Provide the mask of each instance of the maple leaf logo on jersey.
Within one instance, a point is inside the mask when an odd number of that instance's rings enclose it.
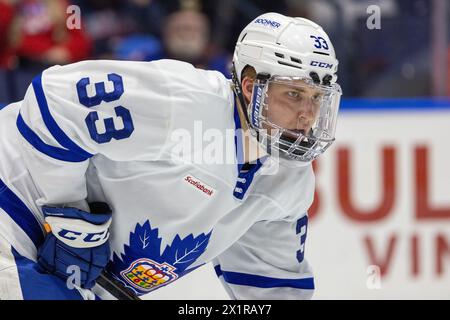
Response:
[[[107,266],[107,271],[129,288],[133,289],[136,294],[141,295],[168,284],[180,277],[194,270],[195,268],[188,269],[207,248],[212,231],[207,234],[203,233],[195,237],[191,234],[182,239],[179,235],[176,235],[171,244],[166,246],[163,252],[161,249],[161,243],[162,239],[158,236],[158,228],[152,228],[148,219],[143,225],[137,224],[134,231],[130,233],[130,238],[129,245],[124,245],[124,253],[119,256],[114,252],[112,263]]]

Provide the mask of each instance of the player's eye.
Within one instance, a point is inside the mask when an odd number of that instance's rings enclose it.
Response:
[[[290,97],[295,99],[299,99],[301,97],[299,92],[297,91],[288,91],[287,94]]]
[[[316,102],[320,101],[322,97],[322,94],[318,93],[316,94],[312,97],[312,99],[315,103]]]

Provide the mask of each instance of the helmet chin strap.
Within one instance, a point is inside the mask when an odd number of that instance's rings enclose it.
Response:
[[[248,130],[250,125],[250,121],[247,109],[247,104],[244,97],[242,90],[242,87],[238,79],[236,71],[234,62],[232,62],[231,72],[234,91],[238,99],[238,106],[239,114],[243,114],[246,123],[245,124],[245,129]],[[256,138],[258,142],[259,140],[259,134],[258,130],[254,130],[256,131]]]
[[[237,76],[235,66],[233,61],[232,63],[231,72],[234,91],[238,99],[241,109],[242,110],[247,124],[250,124],[249,119],[246,106],[247,106],[245,99],[242,92],[241,84],[240,84]]]
[[[233,63],[231,70],[233,86],[232,87],[236,96],[238,98],[236,102],[239,116],[241,119],[241,124],[242,128],[246,133],[244,137],[244,143],[246,150],[254,147],[261,151],[256,152],[259,156],[260,152],[266,155],[271,154],[267,150],[261,149],[261,146],[259,142],[259,132],[255,129],[256,137],[253,137],[250,133],[250,122],[247,110],[245,99],[243,95],[241,86],[237,78],[235,68]],[[247,159],[247,161],[254,161],[257,159]],[[255,139],[255,145],[252,141],[252,139]],[[248,151],[244,151],[245,155]],[[247,134],[250,136],[245,136]]]

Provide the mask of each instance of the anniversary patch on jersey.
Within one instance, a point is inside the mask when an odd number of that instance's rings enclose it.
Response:
[[[131,284],[134,288],[139,289],[147,290],[151,291],[155,287],[166,284],[170,283],[178,278],[177,274],[173,272],[176,268],[169,264],[165,263],[160,264],[150,259],[139,259],[133,262],[129,268],[121,272],[121,276]]]
[[[130,238],[129,245],[124,245],[124,253],[119,256],[114,252],[112,262],[108,265],[107,270],[126,286],[132,289],[138,295],[146,294],[156,289],[166,285],[174,281],[178,278],[192,271],[197,268],[189,268],[201,255],[206,250],[212,231],[195,236],[191,234],[182,239],[179,235],[175,236],[171,244],[166,246],[162,251],[161,244],[162,239],[159,235],[158,228],[152,228],[148,219],[143,225],[137,224],[134,231],[130,233]]]

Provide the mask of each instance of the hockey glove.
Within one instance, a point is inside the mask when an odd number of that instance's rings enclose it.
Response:
[[[73,268],[78,266],[80,273],[79,283],[82,288],[90,289],[95,285],[95,281],[106,266],[110,257],[110,250],[108,241],[109,235],[109,228],[111,221],[111,212],[109,211],[99,214],[95,214],[87,212],[74,208],[62,208],[45,206],[42,208],[45,218],[47,235],[43,244],[38,250],[38,263],[41,268],[65,280],[73,274]]]

